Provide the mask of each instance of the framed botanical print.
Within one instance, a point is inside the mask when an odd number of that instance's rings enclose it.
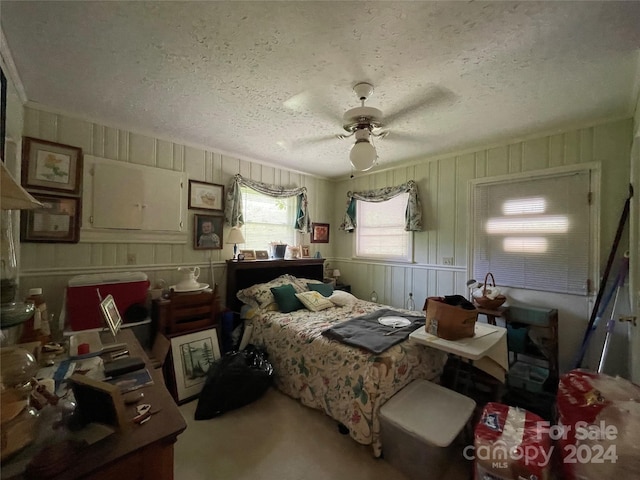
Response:
[[[79,195],[81,192],[82,170],[83,161],[81,148],[28,137],[23,137],[22,175],[22,186],[28,189],[47,191],[70,195]]]
[[[188,209],[202,209],[222,212],[224,208],[224,186],[211,183],[192,180],[189,180],[189,192]]]
[[[326,223],[312,223],[311,234],[311,243],[329,243],[329,234],[330,224]]]
[[[33,197],[42,203],[42,207],[35,209],[21,211],[21,242],[58,243],[75,243],[79,242],[80,219],[81,215],[80,208],[80,199],[76,197],[66,197],[33,193]]]

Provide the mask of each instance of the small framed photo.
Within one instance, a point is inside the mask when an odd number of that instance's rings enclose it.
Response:
[[[310,246],[308,245],[301,245],[300,247],[301,257],[304,258],[309,258],[310,256]]]
[[[120,329],[122,323],[122,319],[116,305],[115,300],[110,293],[100,304],[100,308],[104,319],[114,339]]]
[[[329,243],[329,238],[330,224],[326,223],[312,223],[311,236],[311,243]]]
[[[81,191],[82,171],[82,148],[28,137],[23,137],[22,173],[22,184],[25,188],[58,192],[70,195],[79,195]]]
[[[224,209],[224,186],[211,183],[192,180],[189,180],[189,190],[188,209],[202,209],[222,212]]]
[[[253,250],[240,250],[240,252],[243,256],[244,254],[244,260],[256,260],[256,252]]]
[[[255,250],[255,258],[258,260],[268,260],[269,258],[269,254],[267,250]]]
[[[195,397],[200,393],[206,380],[209,367],[221,357],[216,328],[212,328],[178,336],[171,337],[171,351],[173,363],[173,370],[175,381],[175,389],[172,393],[177,403],[182,403]]]
[[[223,216],[204,215],[196,214],[194,216],[194,249],[198,250],[217,249],[222,249],[223,221]]]
[[[80,209],[80,198],[66,197],[33,193],[34,198],[40,201],[43,206],[37,209],[21,211],[21,242],[58,243],[78,243],[79,239],[80,221],[81,214]]]

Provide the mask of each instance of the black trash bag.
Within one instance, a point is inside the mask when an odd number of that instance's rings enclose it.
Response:
[[[267,357],[266,352],[250,344],[244,350],[229,352],[210,366],[204,386],[199,396],[198,403],[194,416],[195,420],[203,420],[213,418],[226,412],[246,405],[256,400],[262,396],[271,384],[273,377],[273,368]]]

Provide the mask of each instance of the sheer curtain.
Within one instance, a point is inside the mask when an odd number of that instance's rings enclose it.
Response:
[[[297,197],[297,210],[294,228],[301,233],[306,233],[310,232],[311,224],[308,211],[308,203],[306,187],[288,188],[276,185],[272,185],[244,178],[239,174],[234,176],[226,195],[225,217],[225,221],[228,225],[238,227],[244,225],[241,187],[245,186],[265,195],[280,198]]]
[[[347,192],[347,208],[345,214],[344,219],[339,228],[346,231],[354,231],[356,227],[356,200],[371,202],[382,202],[395,197],[403,193],[409,193],[407,205],[405,212],[405,231],[422,231],[422,210],[417,185],[413,180],[400,185],[373,190],[358,192]]]

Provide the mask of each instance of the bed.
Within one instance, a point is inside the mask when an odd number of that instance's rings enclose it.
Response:
[[[398,391],[415,379],[438,380],[447,357],[441,352],[405,340],[378,354],[327,338],[323,332],[350,319],[369,314],[384,307],[378,304],[358,299],[345,292],[337,292],[329,297],[332,303],[330,307],[317,311],[304,308],[283,313],[274,307],[270,290],[271,286],[280,287],[289,284],[299,293],[309,291],[308,284],[322,284],[322,260],[304,265],[286,261],[266,261],[260,269],[252,261],[240,266],[238,261],[228,269],[228,277],[237,292],[227,291],[227,305],[235,309],[242,309],[252,330],[250,342],[267,350],[275,372],[275,384],[278,389],[307,406],[321,410],[347,429],[351,437],[359,443],[372,446],[374,457],[381,454],[379,408]]]

